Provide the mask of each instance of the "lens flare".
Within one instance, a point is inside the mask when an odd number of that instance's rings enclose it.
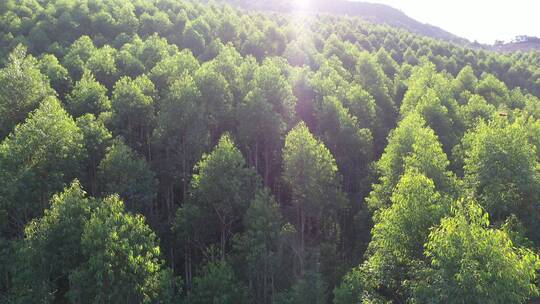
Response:
[[[299,13],[303,13],[307,12],[310,6],[310,4],[311,0],[294,0],[293,2],[293,6],[294,12]]]

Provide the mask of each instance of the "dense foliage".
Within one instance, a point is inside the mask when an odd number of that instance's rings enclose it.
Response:
[[[523,303],[539,297],[538,281],[540,238],[540,52],[501,54],[468,48],[348,17],[263,13],[239,10],[224,4],[182,0],[0,0],[0,303]]]

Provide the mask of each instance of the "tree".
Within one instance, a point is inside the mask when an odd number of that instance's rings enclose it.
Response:
[[[476,89],[476,93],[484,97],[488,102],[496,107],[507,104],[510,99],[509,92],[507,86],[493,75],[489,74],[483,74],[481,80],[477,84]]]
[[[244,101],[238,108],[238,132],[242,145],[248,156],[248,163],[252,165],[263,176],[263,180],[266,186],[273,187],[273,181],[275,177],[273,170],[276,166],[277,153],[282,141],[282,136],[286,128],[286,124],[282,117],[278,113],[274,111],[273,107],[268,101],[261,90],[256,89],[248,93]]]
[[[403,117],[412,112],[417,112],[424,118],[426,122],[435,132],[438,136],[445,150],[448,154],[458,142],[460,128],[454,123],[459,121],[457,118],[457,109],[458,105],[451,90],[451,84],[450,80],[442,74],[437,73],[435,67],[432,63],[428,63],[414,69],[411,76],[408,81],[409,86],[404,98],[400,109],[400,113]]]
[[[245,56],[251,55],[259,61],[263,60],[266,54],[264,43],[265,43],[264,39],[264,35],[259,29],[249,35],[245,40],[241,48],[240,52]]]
[[[276,302],[282,304],[321,304],[326,303],[325,296],[326,286],[320,273],[315,272],[310,270],[301,278],[298,279],[289,290],[280,294]]]
[[[202,268],[200,275],[194,277],[193,292],[190,298],[190,302],[196,304],[214,303],[219,304],[240,304],[247,303],[246,289],[237,279],[231,266],[227,261],[220,259],[215,259],[217,260],[207,262]]]
[[[216,31],[217,36],[225,44],[229,43],[233,43],[237,42],[238,38],[239,29],[238,20],[234,20],[235,12],[229,11],[227,17],[229,18],[224,19],[220,24],[218,29]]]
[[[459,118],[466,130],[473,129],[481,120],[486,121],[493,117],[496,110],[495,106],[488,103],[483,97],[479,95],[473,94],[468,99],[467,103],[459,107],[458,112]]]
[[[145,69],[143,62],[134,54],[130,51],[128,47],[126,47],[118,52],[116,56],[116,63],[119,71],[118,72],[119,75],[127,76],[133,78],[134,78],[144,73]]]
[[[3,224],[0,228],[2,230],[0,233],[0,276],[1,274],[0,283],[0,300],[5,301],[9,298],[9,294],[11,286],[11,279],[9,273],[10,267],[10,262],[13,263],[12,259],[13,255],[12,244],[5,236],[5,225]],[[8,223],[4,212],[1,219],[3,223]]]
[[[77,119],[76,123],[83,135],[84,145],[86,151],[85,155],[87,159],[83,162],[86,166],[86,173],[81,179],[82,184],[88,189],[89,193],[94,196],[98,194],[98,189],[97,173],[99,164],[105,155],[106,149],[110,146],[112,138],[111,132],[106,128],[102,119],[96,117],[92,114],[85,114]]]
[[[85,70],[81,79],[81,80],[76,83],[73,89],[66,98],[66,106],[71,115],[78,117],[88,113],[98,116],[100,113],[111,110],[111,104],[107,96],[107,89],[96,80],[89,70]]]
[[[70,279],[71,288],[68,294],[70,301],[81,303],[109,302],[152,303],[166,301],[174,291],[175,284],[170,271],[163,266],[156,236],[145,222],[144,217],[140,215],[133,215],[125,211],[123,203],[118,196],[111,196],[104,199],[84,225],[81,241],[81,247],[85,262],[71,274]]]
[[[249,164],[255,167],[262,176],[265,184],[270,187],[274,187],[274,182],[277,175],[273,168],[277,167],[277,161],[280,148],[282,144],[282,137],[287,127],[291,125],[295,115],[294,110],[296,101],[290,84],[283,74],[281,67],[282,62],[269,60],[265,60],[263,64],[254,70],[252,79],[247,85],[248,91],[243,101],[238,108],[237,114],[239,123],[238,132],[247,155]]]
[[[306,51],[307,47],[303,41],[294,40],[289,42],[286,47],[283,53],[283,57],[286,58],[290,65],[294,66],[301,67],[310,63],[310,56],[313,52],[313,46],[309,49],[310,53]]]
[[[189,48],[194,55],[197,56],[201,55],[204,51],[206,44],[204,33],[200,33],[192,23],[189,23],[184,30],[182,42],[185,47]]]
[[[354,70],[358,55],[358,49],[354,47],[351,47],[350,43],[344,42],[335,34],[331,34],[327,40],[324,45],[323,54],[328,58],[335,56],[341,61],[346,69],[350,71]]]
[[[430,128],[426,126],[424,121],[418,114],[411,113],[401,121],[396,129],[392,131],[389,137],[387,146],[376,166],[380,174],[379,182],[373,186],[373,190],[367,200],[368,205],[371,209],[375,210],[389,206],[389,198],[394,188],[403,174],[409,169],[415,169],[427,177],[433,180],[438,191],[451,195],[455,194],[456,181],[454,176],[447,169],[449,162],[436,135]]]
[[[67,68],[70,73],[71,78],[75,81],[80,79],[84,71],[85,64],[96,49],[95,45],[90,37],[85,35],[80,37],[74,42],[71,45],[67,51],[63,59],[63,65]]]
[[[538,295],[538,289],[535,284],[538,270],[540,266],[539,257],[530,250],[516,247],[505,232],[489,227],[489,218],[476,203],[461,201],[453,206],[453,215],[443,219],[439,227],[430,233],[425,252],[426,256],[430,258],[429,269],[420,274],[422,279],[415,287],[415,298],[421,302],[470,303],[525,303],[530,297]]]
[[[153,137],[153,141],[158,158],[153,162],[159,170],[160,186],[164,189],[163,194],[170,220],[174,214],[175,204],[177,200],[186,196],[193,167],[200,158],[208,144],[209,133],[201,100],[201,93],[198,89],[192,77],[185,73],[183,77],[173,82],[168,89],[167,97],[161,99],[157,119],[157,125]]]
[[[510,100],[508,100],[507,104],[509,109],[525,109],[529,103],[538,101],[538,98],[532,95],[522,91],[519,87],[515,88],[510,91]]]
[[[385,74],[389,79],[393,79],[398,72],[399,67],[397,63],[395,61],[388,53],[384,48],[380,48],[376,54],[377,63],[381,66]]]
[[[385,134],[394,127],[396,118],[396,106],[390,95],[388,85],[390,82],[384,73],[382,69],[377,63],[372,56],[366,53],[362,53],[357,62],[356,71],[356,80],[362,87],[374,97],[377,107],[377,116],[380,117],[382,124],[382,135],[374,137],[380,138],[384,141],[385,136],[383,134]],[[381,151],[384,142],[382,142],[376,145]]]
[[[419,61],[417,57],[411,48],[409,47],[403,54],[403,61],[411,65],[415,65],[419,64]]]
[[[279,113],[287,124],[290,125],[293,119],[296,100],[292,92],[291,84],[290,84],[285,76],[282,68],[285,63],[284,61],[275,59],[266,59],[260,67],[255,70],[253,76],[252,81],[248,84],[248,88],[252,91],[258,89],[263,96],[272,106],[275,112]]]
[[[7,66],[0,70],[0,117],[2,117],[0,124],[0,139],[4,138],[13,130],[15,126],[23,121],[31,111],[38,107],[41,101],[54,94],[49,85],[47,77],[42,74],[39,69],[37,60],[30,55],[26,55],[26,48],[19,44],[10,55]]]
[[[97,204],[95,200],[87,197],[78,181],[74,181],[70,186],[65,188],[63,192],[55,195],[51,198],[50,208],[46,210],[43,217],[34,220],[25,227],[25,237],[17,247],[16,263],[13,267],[15,289],[13,293],[18,303],[37,303],[42,301],[58,303],[67,301],[67,293],[70,287],[69,280],[70,274],[85,261],[80,242],[85,224],[89,219]]]
[[[367,128],[371,130],[373,134],[382,135],[384,131],[376,129],[381,127],[381,123],[378,118],[376,110],[377,106],[373,97],[359,85],[351,84],[345,95],[345,98],[341,101],[344,107],[347,108],[349,113],[357,118],[357,121],[360,128]]]
[[[174,81],[182,79],[187,74],[192,75],[200,68],[199,63],[189,50],[186,49],[172,56],[168,56],[158,62],[152,69],[149,76],[160,92],[160,96],[165,96],[167,91]]]
[[[280,262],[281,231],[283,223],[283,219],[277,203],[271,194],[267,189],[259,191],[251,202],[249,207],[244,217],[245,232],[238,245],[243,254],[247,263],[246,274],[248,281],[250,299],[257,303],[273,303],[279,282],[283,280],[281,276]]]
[[[367,243],[362,240],[367,238],[369,228],[364,227],[365,221],[360,219],[367,211],[364,204],[358,204],[370,191],[370,183],[373,173],[371,168],[374,150],[371,130],[360,128],[357,118],[350,113],[335,97],[324,98],[321,111],[318,115],[317,133],[321,135],[322,139],[335,158],[338,169],[343,177],[343,188],[349,198],[347,206],[339,215],[339,224],[342,230],[340,234],[340,246],[339,255],[346,259],[350,259],[356,256],[360,256]]]
[[[345,99],[344,97],[348,91],[352,91],[354,87],[362,88],[361,86],[350,82],[351,75],[349,71],[345,70],[337,57],[333,56],[329,60],[325,61],[316,73],[312,74],[311,79],[309,79],[309,85],[314,90],[315,96],[315,105],[320,106],[324,97],[329,96],[334,96],[340,99]]]
[[[252,75],[258,65],[253,57],[244,58],[231,44],[223,47],[217,55],[212,61],[213,68],[226,79],[233,96],[233,100],[234,104],[242,100],[248,92],[247,86]]]
[[[117,69],[115,61],[116,51],[117,50],[107,45],[106,45],[101,48],[94,50],[86,62],[85,67],[86,69],[90,70],[99,82],[104,84],[108,88],[112,88],[117,78]]]
[[[396,105],[400,105],[401,104],[408,89],[408,80],[411,76],[413,68],[412,65],[404,64],[399,68],[398,72],[393,80],[393,88],[394,86],[393,94]]]
[[[478,202],[485,208],[495,223],[503,221],[511,214],[515,214],[530,227],[529,236],[537,235],[535,222],[533,214],[537,214],[538,208],[536,204],[539,194],[538,188],[539,178],[537,170],[538,164],[536,157],[536,147],[529,142],[526,125],[518,121],[510,124],[504,117],[489,123],[481,123],[464,137],[465,163],[464,168],[466,181]]]
[[[70,88],[71,90],[72,82],[68,70],[59,63],[57,57],[51,54],[44,54],[39,60],[39,68],[42,74],[46,76],[49,80],[51,86],[61,98],[65,96]]]
[[[318,114],[318,131],[326,145],[336,159],[339,170],[344,178],[344,190],[349,193],[358,194],[362,188],[366,189],[368,187],[362,187],[362,179],[368,177],[369,167],[372,159],[373,149],[371,130],[360,128],[356,117],[351,115],[349,111],[335,98],[330,97],[324,99],[321,111]]]
[[[344,206],[344,196],[342,192],[336,163],[329,150],[311,134],[304,123],[300,123],[287,134],[283,151],[283,179],[291,192],[291,202],[295,210],[296,221],[295,225],[298,232],[298,270],[301,278],[304,274],[307,261],[307,248],[317,248],[320,243],[324,242],[335,243],[337,231],[333,220],[337,214]]]
[[[31,113],[25,122],[16,127],[13,133],[8,136],[0,145],[0,178],[3,186],[0,192],[0,208],[7,211],[12,233],[16,234],[21,233],[24,226],[31,219],[42,214],[43,209],[47,208],[49,199],[52,194],[63,189],[65,185],[81,174],[81,162],[84,156],[83,135],[73,119],[62,108],[59,101],[53,97],[49,97],[41,103],[40,107]]]
[[[268,55],[280,55],[284,52],[286,45],[286,38],[284,34],[280,30],[280,29],[272,25],[267,27],[264,31],[264,49]]]
[[[229,84],[226,79],[221,73],[217,72],[214,64],[204,64],[201,68],[197,70],[194,76],[195,83],[200,92],[200,100],[202,104],[204,118],[210,130],[210,138],[212,143],[217,142],[222,133],[233,128],[234,124],[233,119],[233,97]]]
[[[191,199],[190,203],[196,205],[205,212],[212,214],[217,217],[218,221],[217,225],[220,227],[219,248],[222,260],[224,259],[230,239],[235,231],[233,229],[242,218],[249,205],[248,205],[251,200],[258,185],[257,177],[255,171],[251,168],[247,168],[243,156],[234,144],[230,136],[226,134],[220,140],[211,153],[203,156],[202,160],[196,165],[190,188]]]
[[[136,37],[133,42],[133,47],[132,45],[131,51],[136,57],[139,62],[141,62],[144,69],[144,71],[151,71],[158,63],[162,61],[166,58],[178,53],[178,48],[174,45],[168,44],[167,39],[156,34],[152,35],[143,41]]]
[[[354,269],[346,275],[340,287],[334,291],[336,298],[334,303],[345,303],[360,302],[364,299],[377,298],[402,302],[410,296],[410,288],[407,281],[415,271],[424,258],[423,247],[427,241],[430,229],[439,224],[440,219],[448,212],[450,200],[436,191],[434,182],[430,179],[415,170],[409,170],[402,176],[390,199],[392,203],[389,207],[384,209],[374,217],[375,224],[372,231],[372,237],[367,254],[368,259],[360,266]]]
[[[146,156],[147,159],[151,159],[151,153],[150,138],[154,128],[155,122],[155,109],[154,98],[156,93],[154,85],[148,77],[141,76],[134,79],[127,77],[123,77],[115,84],[112,98],[113,120],[115,127],[116,133],[123,136],[128,144],[137,151]]]
[[[143,13],[140,17],[141,27],[140,31],[143,36],[148,36],[155,33],[161,33],[167,35],[172,29],[173,25],[171,21],[169,20],[169,16],[164,12],[160,11],[156,11],[152,16],[147,13]]]
[[[112,145],[107,151],[103,159],[99,164],[97,173],[99,189],[102,196],[106,196],[116,193],[126,202],[126,207],[130,212],[146,214],[153,221],[154,209],[153,203],[156,198],[157,181],[154,174],[145,159],[140,157],[120,139],[116,139]]]
[[[492,266],[476,267],[477,257],[467,252],[456,253],[452,259],[470,262],[474,266],[441,270],[432,264],[434,254],[425,255],[429,237],[456,198],[477,201],[494,220],[485,229],[499,229],[506,234],[519,257],[521,248],[540,251],[540,53],[531,52],[500,53],[483,50],[481,45],[462,46],[458,40],[442,41],[395,28],[399,19],[388,26],[374,25],[359,18],[338,15],[366,13],[357,3],[331,3],[326,0],[308,0],[337,14],[295,14],[297,1],[228,0],[233,6],[210,1],[162,0],[0,0],[0,302],[89,303],[239,302],[244,303],[416,303],[453,302],[436,296],[445,283],[454,284],[462,274],[483,278]],[[520,289],[508,289],[515,297],[500,297],[509,302],[536,301]],[[117,195],[124,203],[115,212],[103,206],[114,200],[109,195]],[[183,275],[185,295],[182,299],[172,273]],[[64,190],[62,208],[52,207],[51,196]],[[494,267],[489,280],[507,279]],[[490,285],[470,280],[466,284],[486,290]],[[75,179],[81,181],[77,191],[68,186]],[[93,207],[82,215],[78,212],[87,203]],[[248,12],[263,8],[275,11],[271,13]],[[497,302],[489,297],[470,302]],[[451,250],[460,246],[458,241],[444,248]],[[519,37],[530,44],[537,41],[529,37]],[[163,257],[154,249],[159,241]]]
[[[452,84],[453,89],[455,98],[462,104],[466,103],[466,99],[461,98],[466,91],[471,93],[475,92],[477,83],[478,83],[478,79],[474,73],[474,71],[470,65],[467,65],[461,70],[453,81]]]

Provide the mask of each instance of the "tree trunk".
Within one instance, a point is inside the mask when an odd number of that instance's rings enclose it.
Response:
[[[268,262],[268,255],[266,255],[264,264],[265,268],[264,273],[263,294],[263,299],[264,303],[268,303],[268,275],[269,271]]]
[[[94,156],[91,156],[91,160],[90,177],[90,191],[92,196],[96,196],[97,192],[97,162]]]
[[[265,165],[264,180],[264,184],[267,186],[269,186],[270,180],[269,182],[270,168],[270,160],[269,151],[268,147],[265,147],[265,154],[264,152],[265,157],[264,162],[265,160]]]
[[[225,255],[226,237],[226,229],[225,224],[222,223],[221,232],[221,238],[220,242],[221,252],[221,259],[223,260],[225,259]]]
[[[187,191],[187,171],[188,173],[186,166],[187,168],[186,151],[185,140],[182,140],[182,194],[184,198]]]
[[[255,170],[256,168],[257,172],[259,172],[259,168],[258,159],[259,158],[258,151],[259,153],[258,146],[258,142],[256,142],[255,145]]]
[[[189,304],[189,301],[191,292],[192,272],[191,251],[190,237],[188,236],[185,241],[185,271],[186,288],[188,301]]]
[[[299,259],[300,265],[299,263],[300,271],[300,277],[304,277],[304,270],[305,248],[305,225],[306,225],[305,221],[306,221],[302,203],[300,203],[299,206],[300,228],[300,244],[299,255]]]

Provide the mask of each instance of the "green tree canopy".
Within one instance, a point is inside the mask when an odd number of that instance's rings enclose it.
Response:
[[[105,196],[118,193],[125,202],[126,208],[132,212],[145,214],[152,219],[154,208],[153,204],[156,197],[157,180],[154,173],[144,158],[139,156],[120,139],[116,139],[107,151],[98,167],[97,176],[100,193]]]
[[[0,144],[0,178],[3,186],[0,192],[1,208],[8,212],[10,224],[14,232],[20,233],[27,221],[42,214],[43,210],[48,207],[49,198],[52,194],[61,190],[68,183],[81,174],[84,149],[83,134],[74,121],[64,110],[56,98],[50,97],[42,102],[39,108],[32,112],[24,123],[17,126],[14,131]]]
[[[457,117],[457,102],[454,98],[451,88],[451,80],[443,74],[437,73],[434,64],[428,63],[414,69],[411,76],[408,81],[408,89],[401,104],[400,113],[403,117],[412,112],[419,113],[439,137],[445,151],[451,151],[452,147],[458,143],[459,133],[459,127]]]
[[[389,86],[390,82],[384,73],[381,67],[372,56],[365,52],[358,57],[356,69],[356,79],[361,86],[374,97],[378,109],[378,114],[381,118],[383,128],[386,132],[394,127],[396,114],[396,106],[390,95],[390,90]]]
[[[472,93],[476,91],[476,87],[478,82],[478,79],[474,73],[473,69],[469,64],[460,71],[452,83],[453,88],[456,99],[460,101],[461,105],[467,101],[461,98],[464,92],[468,92]]]
[[[42,74],[39,69],[38,62],[34,57],[26,54],[26,48],[19,44],[10,55],[8,63],[4,68],[0,69],[0,117],[2,117],[0,124],[0,138],[4,138],[13,130],[15,126],[23,121],[31,111],[38,107],[41,101],[54,94],[49,85],[47,77]]]
[[[190,300],[192,303],[201,304],[211,303],[228,304],[240,304],[247,303],[246,289],[238,280],[231,265],[226,261],[217,259],[217,260],[208,262],[204,265],[202,267],[200,275],[194,277],[193,290]]]
[[[83,135],[84,144],[86,152],[85,154],[86,158],[84,162],[86,165],[86,171],[83,178],[81,176],[81,182],[90,193],[92,195],[97,195],[98,190],[97,173],[98,166],[105,155],[106,149],[111,145],[112,135],[111,133],[104,124],[103,119],[97,118],[92,114],[85,114],[77,119],[76,123]]]
[[[275,299],[275,291],[281,281],[286,279],[282,277],[285,272],[281,267],[284,258],[281,237],[281,233],[284,220],[280,212],[278,204],[268,189],[257,192],[244,217],[245,232],[237,245],[241,250],[247,264],[245,269],[247,278],[249,276],[249,295],[253,302],[260,303],[272,303]]]
[[[450,202],[449,198],[437,192],[434,182],[422,174],[413,169],[405,173],[400,180],[391,196],[391,205],[375,215],[375,225],[372,231],[372,239],[369,245],[367,253],[368,259],[360,266],[354,269],[346,275],[340,287],[335,290],[335,303],[345,303],[358,302],[372,298],[401,301],[408,298],[410,291],[408,280],[414,273],[419,265],[424,259],[423,248],[427,240],[430,229],[439,224],[440,219],[448,212]]]
[[[373,152],[373,147],[371,131],[364,128],[360,128],[356,117],[351,115],[349,111],[335,98],[330,97],[324,100],[321,111],[318,115],[318,133],[322,135],[323,140],[335,158],[339,170],[343,176],[344,180],[344,189],[348,192],[353,193],[357,193],[368,188],[363,183],[362,178],[368,176],[369,166],[372,160]]]
[[[367,200],[369,207],[375,210],[390,205],[389,198],[394,188],[403,174],[409,169],[415,169],[420,173],[433,180],[437,190],[443,193],[455,194],[456,179],[447,169],[449,162],[436,135],[430,128],[426,126],[424,121],[418,114],[410,114],[401,121],[396,129],[390,134],[387,147],[377,164],[377,168],[380,173],[379,182],[373,186],[373,190]]]
[[[526,125],[519,121],[510,124],[504,117],[489,123],[481,123],[464,137],[465,161],[464,169],[465,173],[465,178],[479,204],[485,208],[495,223],[499,223],[507,218],[510,214],[514,214],[530,226],[529,236],[537,236],[535,222],[533,214],[537,214],[538,210],[537,203],[539,192],[538,162],[536,156],[536,147],[529,142],[528,133]]]
[[[85,224],[89,219],[97,204],[94,199],[88,198],[78,182],[74,181],[70,186],[65,188],[63,192],[53,196],[49,209],[45,210],[44,216],[34,220],[25,227],[25,237],[18,246],[15,265],[13,269],[14,281],[16,285],[15,298],[15,303],[37,303],[43,301],[47,303],[66,302],[69,285],[69,275],[84,262],[84,258],[80,242]]]
[[[539,257],[530,250],[516,247],[505,232],[489,227],[488,215],[475,203],[461,201],[453,206],[453,216],[443,219],[439,227],[431,232],[426,247],[425,255],[431,259],[430,268],[420,275],[424,277],[415,288],[415,298],[422,302],[469,303],[523,303],[532,296],[538,296],[538,289],[535,283],[539,266]]]
[[[188,73],[181,78],[175,81],[169,86],[167,96],[160,100],[157,118],[157,125],[153,137],[155,153],[158,157],[153,161],[159,172],[160,184],[165,190],[164,196],[169,219],[174,215],[174,202],[186,195],[194,165],[201,157],[209,141],[209,128],[206,123],[203,105],[201,101],[201,93],[193,79]]]
[[[195,205],[206,213],[210,215],[218,220],[217,225],[220,231],[219,246],[222,258],[224,258],[227,250],[237,222],[242,220],[257,187],[259,183],[255,172],[252,168],[248,168],[242,155],[231,139],[229,135],[224,135],[220,140],[211,153],[203,156],[202,160],[196,165],[190,188],[190,203]]]
[[[88,113],[98,116],[102,112],[108,111],[111,109],[111,105],[107,95],[107,89],[96,80],[89,70],[85,70],[81,79],[75,85],[73,89],[66,98],[66,108],[74,117],[78,117]]]
[[[297,219],[295,225],[298,232],[298,264],[300,276],[303,276],[307,267],[308,255],[312,254],[310,248],[324,242],[335,245],[337,232],[334,223],[339,211],[345,208],[345,197],[341,190],[340,179],[335,160],[329,150],[311,134],[306,125],[302,122],[292,129],[287,135],[283,152],[283,179],[291,192],[291,202],[296,214]]]
[[[155,104],[154,99],[156,92],[155,87],[151,80],[146,76],[141,76],[134,79],[127,77],[122,78],[115,84],[111,102],[113,111],[113,120],[117,133],[123,136],[128,144],[136,150],[144,155],[148,158],[151,156],[150,139],[155,123]]]
[[[140,215],[134,215],[125,211],[123,202],[116,196],[110,196],[102,201],[92,214],[90,218],[84,225],[80,244],[85,261],[70,277],[71,288],[68,294],[70,301],[79,303],[112,302],[120,302],[153,303],[166,301],[174,292],[175,286],[171,271],[164,267],[156,235],[145,222],[144,217]]]
[[[65,96],[72,85],[72,82],[67,69],[61,65],[56,56],[51,54],[45,54],[39,58],[39,66],[41,73],[49,79],[51,87],[55,90],[57,94],[61,97]]]

